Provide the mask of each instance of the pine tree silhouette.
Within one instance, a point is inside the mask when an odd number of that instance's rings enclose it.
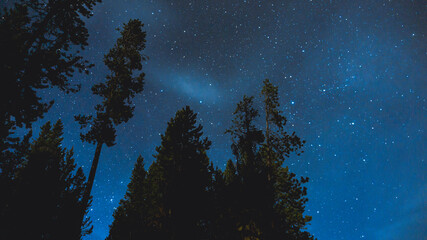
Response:
[[[79,0],[57,1],[24,0],[14,1],[13,7],[2,9],[0,13],[0,70],[2,77],[0,84],[0,186],[3,191],[0,209],[1,216],[7,206],[15,186],[16,170],[21,168],[25,158],[31,132],[22,139],[13,135],[19,127],[31,128],[33,122],[43,117],[53,104],[53,100],[47,101],[39,97],[37,92],[43,89],[55,87],[66,93],[79,91],[80,86],[72,83],[69,79],[77,72],[89,73],[88,69],[92,66],[88,61],[84,60],[80,52],[88,45],[87,41],[89,35],[83,19],[91,17],[93,7],[101,0]]]
[[[288,239],[314,239],[309,233],[304,231],[306,224],[311,220],[311,216],[304,216],[305,205],[308,200],[306,197],[307,193],[307,189],[301,185],[307,183],[309,179],[302,177],[298,180],[295,174],[289,171],[288,167],[283,166],[285,159],[289,157],[291,153],[300,154],[300,150],[304,143],[295,133],[289,134],[285,131],[287,120],[283,115],[279,108],[278,87],[274,86],[267,78],[263,83],[263,87],[261,93],[264,98],[264,106],[266,126],[265,131],[265,141],[260,150],[260,154],[263,160],[263,171],[266,178],[265,204],[269,207],[264,210],[264,215],[262,223],[264,230],[264,238],[273,239],[281,239],[284,235]]]
[[[107,240],[136,239],[143,239],[147,238],[149,233],[147,216],[148,212],[147,207],[149,206],[146,201],[148,193],[147,191],[146,182],[147,173],[144,167],[143,158],[139,156],[133,170],[131,180],[129,184],[124,199],[120,200],[119,206],[113,213],[114,220],[110,227],[110,231]]]
[[[114,214],[114,221],[110,228],[108,240],[119,239],[259,239],[275,240],[284,239],[306,240],[313,239],[312,235],[304,230],[311,216],[304,216],[307,190],[303,185],[309,178],[298,178],[283,164],[293,151],[298,154],[304,142],[293,133],[289,135],[284,131],[286,119],[279,110],[277,87],[265,80],[265,87],[262,93],[265,98],[264,110],[268,113],[266,119],[268,136],[256,127],[255,120],[259,115],[253,104],[253,97],[245,97],[238,104],[235,112],[232,126],[226,132],[231,134],[233,142],[231,146],[237,162],[229,160],[223,172],[210,163],[206,153],[211,143],[206,138],[202,139],[202,126],[196,124],[196,114],[188,107],[177,112],[174,118],[169,121],[165,134],[161,136],[161,144],[156,150],[155,160],[146,173],[140,157],[135,166],[127,193]]]
[[[140,53],[145,49],[146,33],[142,30],[143,24],[141,21],[134,19],[125,24],[121,32],[121,37],[117,39],[115,46],[104,56],[104,62],[111,73],[105,78],[108,81],[93,85],[92,89],[93,94],[103,97],[102,103],[95,106],[96,113],[95,116],[89,116],[79,115],[74,118],[81,124],[81,128],[85,128],[90,125],[89,131],[81,135],[82,140],[97,145],[88,179],[88,185],[84,197],[84,201],[88,202],[94,181],[102,147],[105,143],[108,147],[115,145],[116,132],[115,127],[120,124],[126,122],[133,117],[134,107],[132,101],[133,97],[143,90],[143,86],[145,74],[141,72],[135,75],[135,71],[142,70],[142,62],[146,60],[145,56]]]
[[[211,143],[206,138],[202,138],[202,125],[196,125],[196,114],[187,106],[176,113],[175,117],[169,121],[165,134],[161,136],[161,145],[156,148],[155,162],[150,167],[146,178],[141,162],[136,164],[131,182],[128,186],[127,194],[114,214],[114,221],[111,227],[109,239],[130,239],[130,232],[134,240],[136,235],[142,239],[206,239],[208,233],[210,208],[211,201],[212,171],[206,152],[209,148]]]
[[[262,209],[265,205],[261,202],[263,200],[265,184],[264,179],[262,179],[262,159],[260,158],[259,151],[261,144],[264,140],[264,136],[261,130],[256,127],[254,121],[260,115],[253,105],[253,97],[244,96],[242,101],[238,103],[234,115],[231,128],[225,132],[231,134],[233,142],[232,147],[233,152],[237,160],[237,178],[238,180],[236,190],[239,193],[234,196],[237,203],[234,207],[234,211],[236,211],[236,229],[239,234],[239,239],[260,239],[262,231],[260,221]]]
[[[160,206],[164,215],[163,230],[168,234],[167,239],[184,239],[190,237],[197,239],[203,239],[206,233],[207,223],[207,210],[206,205],[209,201],[208,187],[211,181],[211,175],[209,169],[209,160],[205,152],[210,148],[211,142],[206,138],[202,139],[202,125],[196,125],[196,115],[188,106],[177,112],[174,118],[169,121],[165,134],[161,137],[162,141],[160,146],[156,148],[157,154],[155,157],[156,161],[160,168],[163,182],[159,182],[159,200]]]
[[[238,202],[232,205],[236,217],[234,221],[239,233],[239,239],[314,239],[309,233],[304,231],[306,224],[311,220],[311,216],[304,216],[305,205],[308,199],[306,197],[307,189],[301,185],[307,182],[308,178],[297,179],[295,174],[290,172],[288,168],[283,166],[284,161],[292,153],[300,154],[300,150],[304,143],[295,133],[289,134],[285,131],[286,119],[279,109],[278,88],[271,84],[269,80],[265,80],[261,93],[263,97],[266,124],[265,131],[258,130],[254,122],[260,115],[253,105],[253,97],[244,96],[243,100],[237,104],[231,128],[225,132],[231,134],[233,142],[232,149],[237,161],[236,175],[234,175],[234,164],[229,160],[225,173],[226,182],[234,182],[237,190],[229,191],[230,198]]]
[[[240,192],[238,178],[235,166],[231,160],[228,160],[224,173],[217,169],[214,173],[213,186],[213,213],[211,217],[211,232],[208,239],[239,239],[238,225],[239,213],[238,209],[240,208],[238,200]]]
[[[81,212],[87,212],[88,204],[83,203],[82,199],[85,188],[85,178],[81,168],[76,168],[73,156],[73,150],[68,150],[62,147],[63,124],[59,121],[52,126],[48,121],[42,128],[39,137],[32,143],[24,166],[18,170],[18,175],[16,179],[16,183],[12,198],[13,200],[7,207],[5,216],[7,219],[1,226],[2,239],[79,239],[84,235],[90,233],[92,229],[88,218],[82,227],[81,222]]]
[[[37,94],[37,90],[56,87],[65,92],[74,92],[79,90],[79,85],[72,85],[69,79],[76,71],[88,73],[88,68],[92,66],[81,56],[80,51],[88,45],[87,41],[89,35],[83,19],[91,17],[93,6],[101,0],[80,0],[58,1],[22,0],[24,1],[16,1],[13,7],[9,9],[5,8],[1,13],[0,24],[0,63],[0,71],[2,75],[0,90],[0,151],[2,152],[15,144],[17,139],[10,136],[17,127],[23,127],[30,128],[32,123],[43,116],[52,105],[54,101],[44,102]]]

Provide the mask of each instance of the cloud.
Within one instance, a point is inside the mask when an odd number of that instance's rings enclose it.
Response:
[[[221,98],[220,90],[215,86],[216,81],[215,81],[208,76],[204,76],[200,74],[194,73],[179,73],[175,72],[165,73],[157,72],[164,88],[168,89],[175,92],[179,95],[190,98],[191,100],[196,101],[202,103],[212,103],[214,104],[219,102]]]

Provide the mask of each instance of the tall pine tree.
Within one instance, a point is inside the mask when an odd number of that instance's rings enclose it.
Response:
[[[253,97],[244,96],[242,101],[238,103],[234,115],[231,128],[225,132],[231,134],[233,142],[232,147],[233,152],[237,160],[237,181],[234,185],[235,190],[239,193],[232,192],[234,199],[238,203],[233,205],[236,216],[236,221],[235,225],[241,239],[260,239],[262,232],[260,221],[263,212],[264,202],[265,181],[262,174],[262,160],[260,157],[259,151],[261,144],[264,140],[264,136],[261,131],[256,126],[254,122],[259,115],[258,111],[253,107]],[[232,169],[232,164],[228,166]]]
[[[155,212],[151,213],[153,226],[157,227],[156,232],[160,234],[156,239],[187,239],[188,237],[196,239],[201,239],[206,238],[207,230],[209,222],[208,216],[210,198],[209,189],[212,177],[209,168],[209,160],[206,153],[212,143],[206,138],[202,138],[202,125],[196,125],[196,115],[188,106],[177,112],[174,118],[169,121],[165,134],[161,136],[162,141],[160,146],[156,148],[157,154],[155,155],[156,161],[150,168],[148,181],[151,186],[151,191],[153,195],[151,196],[152,208]]]
[[[148,222],[147,218],[148,212],[147,208],[149,207],[148,203],[146,199],[148,194],[146,186],[146,181],[147,173],[144,167],[143,158],[139,156],[133,170],[130,182],[124,198],[120,201],[119,206],[113,213],[114,220],[110,227],[110,231],[107,240],[137,239],[146,239],[149,235]]]
[[[289,134],[285,131],[287,120],[280,110],[280,105],[278,95],[278,87],[273,85],[267,78],[263,83],[264,84],[261,93],[263,98],[265,117],[265,141],[263,145],[263,155],[264,159],[269,166],[275,166],[273,167],[281,166],[286,158],[289,157],[290,153],[294,152],[299,155],[299,151],[304,143],[295,133]]]
[[[14,200],[7,206],[4,221],[1,225],[1,231],[2,239],[79,239],[84,235],[91,232],[90,224],[87,219],[83,225],[81,225],[81,212],[87,213],[88,204],[82,201],[84,191],[86,186],[83,172],[81,168],[76,168],[74,161],[72,149],[68,150],[62,147],[63,124],[59,121],[52,126],[48,121],[42,128],[39,137],[32,143],[23,167],[19,169],[15,187],[12,198]]]
[[[263,161],[264,167],[264,171],[267,177],[268,187],[268,199],[273,208],[266,209],[267,216],[263,224],[265,227],[265,237],[272,239],[279,239],[286,235],[286,239],[311,239],[313,238],[308,232],[304,231],[306,224],[311,220],[311,216],[304,216],[305,205],[308,200],[306,196],[308,190],[301,185],[308,182],[308,178],[302,177],[298,180],[295,174],[289,171],[289,168],[283,166],[285,159],[289,157],[291,153],[300,154],[300,150],[304,143],[295,133],[288,134],[285,129],[287,121],[286,117],[281,113],[278,92],[278,87],[274,85],[266,78],[261,93],[263,97],[266,127],[265,130],[265,140],[260,151]]]
[[[94,181],[102,147],[104,144],[109,147],[115,145],[116,132],[115,127],[120,124],[126,122],[133,117],[134,107],[132,100],[134,96],[143,90],[143,86],[145,74],[141,72],[142,68],[142,62],[146,60],[145,56],[140,53],[145,49],[146,33],[142,30],[143,24],[140,20],[134,19],[124,25],[121,34],[113,48],[104,57],[104,63],[111,72],[105,79],[108,81],[97,84],[92,87],[92,92],[96,95],[102,97],[102,103],[95,106],[96,113],[95,116],[86,116],[80,115],[75,117],[83,129],[90,125],[89,131],[81,135],[82,140],[91,143],[96,144],[96,148],[88,180],[88,185],[84,195],[84,201],[88,202]]]
[[[311,235],[304,230],[307,223],[312,219],[308,216],[304,216],[307,189],[301,185],[307,182],[308,178],[297,179],[295,174],[290,172],[288,168],[283,166],[284,160],[294,152],[298,153],[304,142],[295,133],[289,134],[285,131],[286,119],[280,110],[278,89],[266,79],[261,93],[263,97],[266,126],[264,132],[256,128],[255,121],[259,115],[253,104],[253,97],[246,97],[238,104],[235,112],[232,126],[227,132],[231,134],[233,140],[232,149],[237,161],[237,172],[236,177],[238,186],[238,193],[235,198],[238,203],[234,210],[237,216],[236,225],[241,239],[312,239]],[[234,179],[233,173],[233,166],[229,163],[226,170],[226,179]]]

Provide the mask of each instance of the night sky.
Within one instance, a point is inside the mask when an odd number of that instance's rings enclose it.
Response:
[[[135,98],[135,116],[129,122],[118,127],[117,145],[103,149],[92,193],[94,197],[90,213],[95,231],[86,239],[95,240],[105,239],[113,212],[125,192],[133,166],[139,153],[145,158],[147,168],[153,161],[153,155],[168,121],[177,110],[189,104],[198,114],[199,123],[203,125],[205,134],[214,143],[208,155],[215,164],[224,170],[227,159],[233,158],[230,147],[231,138],[223,133],[231,124],[232,113],[244,94],[255,96],[259,107],[261,82],[267,77],[278,86],[282,110],[288,119],[288,128],[307,141],[301,157],[293,156],[284,163],[299,175],[309,177],[307,214],[314,217],[308,230],[319,239],[424,239],[427,235],[427,187],[426,180],[427,134],[427,57],[426,46],[427,6],[425,1],[388,1],[378,0],[320,1],[316,0],[266,1],[243,0],[199,1],[134,0],[122,1],[105,0],[94,9],[94,16],[86,22],[90,35],[88,50],[84,54],[95,66],[90,75],[73,77],[73,82],[82,83],[82,90],[76,94],[67,95],[54,89],[43,91],[42,96],[55,99],[56,103],[43,120],[37,121],[36,128],[48,120],[55,121],[60,117],[65,125],[65,147],[74,147],[76,160],[88,175],[95,146],[80,143],[78,126],[72,116],[93,112],[93,106],[100,100],[91,95],[90,88],[93,83],[102,81],[107,73],[101,57],[113,46],[119,34],[115,29],[132,18],[139,18],[144,22],[147,35],[146,55],[150,58],[144,66],[146,81],[144,92]]]

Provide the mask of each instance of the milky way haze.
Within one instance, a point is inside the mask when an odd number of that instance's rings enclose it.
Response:
[[[34,126],[39,126],[49,120],[55,121],[60,116],[64,123],[66,132],[64,144],[75,149],[77,161],[88,174],[95,147],[79,140],[79,127],[73,120],[73,115],[90,113],[99,100],[90,93],[91,85],[104,79],[107,72],[101,58],[113,45],[119,35],[115,29],[133,17],[144,21],[147,34],[147,47],[145,53],[150,59],[144,66],[146,84],[143,93],[135,98],[135,117],[118,129],[117,146],[103,149],[92,193],[94,197],[90,213],[95,230],[87,239],[105,239],[114,209],[125,192],[132,168],[139,154],[145,158],[148,167],[152,162],[155,149],[160,143],[160,134],[165,131],[167,122],[179,108],[189,104],[197,113],[205,133],[214,143],[208,155],[217,166],[224,169],[227,159],[232,158],[230,137],[223,132],[230,126],[233,110],[244,94],[254,95],[259,103],[261,81],[268,77],[279,89],[282,110],[288,118],[289,131],[296,131],[307,143],[301,156],[291,156],[285,163],[298,174],[309,177],[307,214],[314,216],[308,231],[319,239],[421,239],[427,236],[426,202],[427,188],[425,181],[427,148],[425,127],[427,123],[427,67],[426,40],[427,8],[424,1],[402,1],[364,0],[337,1],[331,0],[256,1],[250,0],[231,1],[135,0],[121,1],[105,0],[94,9],[94,15],[87,23],[90,35],[89,47],[85,53],[88,60],[96,65],[88,76],[76,76],[72,81],[83,83],[82,91],[73,95],[66,95],[55,90],[47,90],[41,94],[56,99],[56,103],[46,116]]]

